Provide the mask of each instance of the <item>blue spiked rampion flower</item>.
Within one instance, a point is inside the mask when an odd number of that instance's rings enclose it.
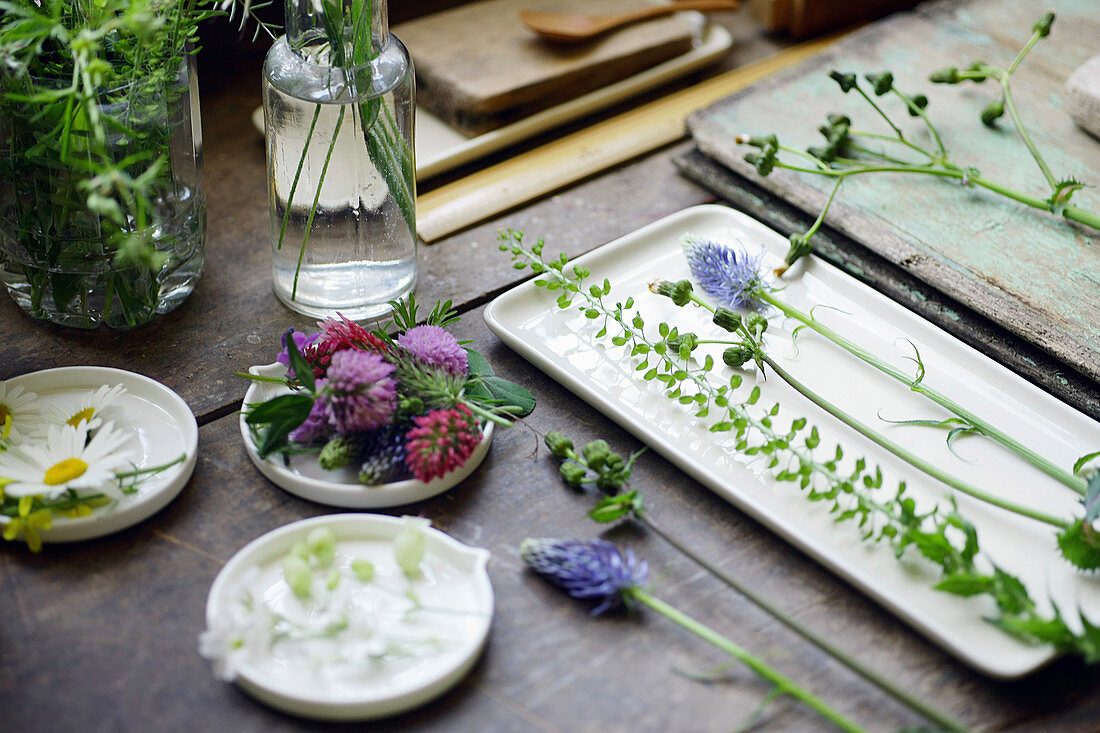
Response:
[[[600,604],[591,610],[591,615],[597,615],[623,604],[624,593],[644,582],[648,571],[647,562],[637,560],[631,549],[621,553],[612,543],[598,539],[586,542],[577,540],[544,538],[529,539],[523,541],[520,548],[521,557],[535,571],[576,598],[601,600]]]
[[[757,308],[761,305],[755,294],[756,290],[765,285],[761,272],[763,253],[762,249],[755,255],[750,255],[742,246],[736,249],[719,244],[713,241],[686,235],[681,243],[693,276],[704,292],[718,300],[719,304],[731,309],[745,307]]]

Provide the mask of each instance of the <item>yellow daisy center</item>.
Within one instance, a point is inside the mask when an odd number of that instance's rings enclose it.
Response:
[[[95,413],[94,408],[89,407],[74,414],[67,422],[67,424],[76,427],[83,421],[87,421],[90,423]]]
[[[10,434],[13,420],[10,408],[6,405],[0,402],[0,439],[7,439]]]
[[[43,482],[47,485],[57,485],[62,484],[80,477],[87,470],[88,466],[84,461],[78,458],[68,458],[47,469]]]

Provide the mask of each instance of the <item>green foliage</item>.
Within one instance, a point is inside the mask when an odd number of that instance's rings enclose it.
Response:
[[[825,138],[825,144],[799,151],[779,144],[775,135],[736,136],[736,143],[760,148],[745,155],[744,160],[753,165],[761,176],[767,176],[777,168],[833,178],[834,187],[818,217],[806,232],[792,234],[784,266],[775,271],[780,276],[799,259],[813,251],[810,241],[822,224],[842,182],[851,176],[875,173],[908,173],[956,181],[966,186],[978,186],[1025,204],[1100,230],[1100,215],[1068,205],[1070,197],[1084,185],[1074,179],[1056,180],[1023,124],[1012,100],[1010,82],[1013,73],[1037,41],[1049,34],[1054,14],[1047,13],[1033,26],[1031,38],[1009,66],[1002,68],[977,60],[964,70],[952,66],[933,71],[928,79],[937,84],[981,83],[991,78],[999,83],[1001,93],[986,105],[979,115],[983,124],[991,128],[1007,113],[1022,140],[1042,172],[1050,191],[1046,199],[1019,192],[981,176],[973,166],[960,165],[952,160],[937,129],[925,112],[930,102],[925,94],[908,95],[896,87],[892,72],[886,71],[864,75],[872,95],[861,84],[855,73],[832,70],[827,75],[838,84],[842,93],[855,92],[892,131],[893,135],[883,135],[869,128],[855,129],[850,118],[829,114],[827,123],[818,128]],[[885,98],[889,95],[900,100],[907,115],[921,120],[933,145],[924,144],[904,132],[887,111]]]
[[[796,485],[809,501],[825,506],[837,522],[853,527],[864,541],[887,546],[900,558],[912,550],[942,570],[936,589],[964,597],[984,595],[992,598],[999,612],[989,621],[1020,638],[1037,643],[1050,643],[1062,651],[1100,662],[1100,631],[1088,624],[1082,634],[1075,634],[1058,612],[1052,619],[1039,615],[1022,582],[997,566],[988,572],[989,560],[981,558],[977,531],[959,512],[953,502],[921,508],[902,482],[887,488],[881,470],[861,457],[846,457],[842,446],[822,447],[818,430],[803,417],[794,417],[783,428],[781,405],[760,405],[760,387],[742,393],[742,377],[736,372],[723,381],[713,371],[714,364],[687,364],[677,349],[664,348],[668,340],[677,336],[675,325],[658,323],[659,342],[648,335],[642,315],[630,311],[633,301],[607,303],[610,288],[599,287],[597,294],[584,287],[589,272],[582,267],[569,268],[566,256],[551,260],[543,257],[544,242],[525,247],[521,233],[510,230],[501,234],[501,249],[510,252],[517,267],[539,273],[538,286],[570,296],[559,302],[560,307],[597,311],[602,337],[623,348],[642,381],[659,383],[667,398],[677,401],[707,423],[711,432],[728,434],[735,451],[746,458],[763,460],[774,481]],[[614,494],[625,485],[634,456],[626,463],[601,440],[588,445],[578,454],[568,440],[556,433],[546,439],[554,454],[565,459],[561,474],[574,487],[590,482],[613,496],[598,505],[593,517],[607,522],[641,509],[640,498]],[[1075,529],[1087,544],[1096,540],[1090,525]]]

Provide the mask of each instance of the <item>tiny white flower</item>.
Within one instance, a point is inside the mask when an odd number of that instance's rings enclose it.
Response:
[[[130,452],[121,448],[129,438],[127,434],[114,429],[113,423],[106,423],[89,442],[87,423],[81,422],[78,426],[67,425],[50,427],[45,444],[21,445],[0,454],[0,476],[11,481],[3,487],[5,494],[15,497],[40,495],[46,498],[56,498],[70,488],[97,491],[120,500],[123,496],[115,473],[130,461]]]
[[[312,0],[312,6],[315,13],[319,15],[324,15],[324,9],[322,0]]]
[[[20,385],[10,386],[0,380],[0,443],[7,442],[18,444],[24,436],[37,430],[41,421],[41,415],[33,406],[38,394],[26,390]]]
[[[52,404],[47,406],[43,415],[43,422],[38,431],[36,437],[44,437],[51,426],[75,426],[84,423],[89,431],[97,429],[102,423],[102,412],[127,392],[122,385],[109,386],[105,385],[95,390],[82,393],[79,398],[67,404]]]

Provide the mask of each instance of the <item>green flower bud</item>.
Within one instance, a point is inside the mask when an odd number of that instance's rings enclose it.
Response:
[[[989,127],[995,126],[995,122],[1005,113],[1003,96],[989,103],[981,113],[981,119],[982,123]]]
[[[829,72],[828,76],[838,83],[843,92],[846,93],[858,86],[857,77],[855,73],[844,73],[834,70]]]
[[[933,83],[948,84],[956,84],[960,81],[959,76],[959,70],[955,67],[949,67],[932,72],[928,79]]]
[[[918,94],[911,98],[908,107],[909,116],[915,117],[919,116],[921,110],[925,109],[928,105],[928,98],[922,94]]]
[[[339,469],[351,463],[356,457],[360,447],[358,441],[347,437],[338,435],[330,440],[322,449],[318,456],[318,463],[322,469],[330,471]]]
[[[332,530],[326,526],[313,529],[307,536],[306,545],[311,555],[315,558],[319,567],[328,567],[332,562],[335,555],[336,539]]]
[[[578,487],[585,482],[587,475],[587,470],[582,466],[576,463],[570,462],[565,462],[559,468],[559,474],[567,484],[574,487]]]
[[[840,126],[851,127],[851,121],[848,116],[836,113],[832,113],[827,116],[827,120],[830,125],[835,127]]]
[[[600,471],[609,457],[613,453],[610,449],[609,445],[606,441],[599,439],[586,444],[582,449],[583,457],[589,468],[596,471]]]
[[[1048,10],[1033,26],[1032,30],[1040,36],[1038,37],[1044,37],[1048,36],[1055,18],[1055,14]]]
[[[670,348],[676,350],[682,359],[686,359],[690,357],[691,352],[698,346],[698,336],[692,332],[687,332],[667,341]]]
[[[753,350],[748,346],[744,344],[741,344],[729,347],[723,352],[722,360],[727,366],[737,369],[741,367],[753,358]]]
[[[770,145],[766,145],[763,149],[761,153],[749,153],[744,156],[744,160],[754,166],[759,174],[765,177],[773,171],[776,164],[777,147]]]
[[[547,447],[553,455],[560,458],[567,458],[574,447],[572,441],[557,431],[551,431],[545,436],[544,441]]]
[[[299,599],[306,600],[311,597],[312,589],[312,572],[308,564],[301,558],[296,555],[289,555],[283,559],[282,565],[285,580],[294,593]]]
[[[674,283],[670,281],[661,281],[657,284],[656,293],[671,298],[675,305],[682,307],[690,301],[693,288],[691,282],[685,279]]]
[[[807,152],[812,156],[826,163],[829,163],[835,160],[837,156],[837,150],[835,145],[828,145],[826,146],[812,146],[807,148]]]
[[[758,313],[751,313],[746,320],[746,326],[751,333],[762,333],[767,330],[769,323],[765,317]]]
[[[798,259],[811,253],[812,251],[812,246],[807,236],[803,234],[793,234],[789,236],[790,246],[784,262],[788,265],[793,265]]]
[[[711,322],[728,332],[734,333],[741,327],[742,321],[741,315],[723,307],[719,307],[715,311]]]
[[[747,136],[741,138],[742,142],[751,146],[763,149],[769,147],[774,148],[778,148],[778,141],[775,134],[771,134],[766,136]]]
[[[893,87],[894,78],[891,72],[882,72],[882,73],[865,74],[866,80],[870,83],[876,96],[881,96],[889,92]]]

